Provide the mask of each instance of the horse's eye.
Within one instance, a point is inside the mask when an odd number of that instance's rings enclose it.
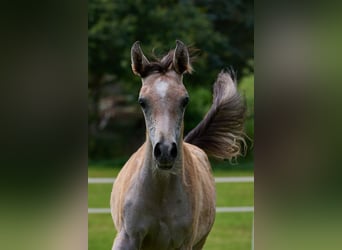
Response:
[[[138,101],[142,108],[145,109],[146,107],[146,100],[142,98],[139,98]]]
[[[186,107],[189,102],[189,98],[187,95],[184,99],[183,97],[182,103],[182,107]]]

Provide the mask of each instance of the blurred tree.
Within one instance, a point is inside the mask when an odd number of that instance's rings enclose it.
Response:
[[[250,59],[254,58],[254,2],[250,0],[195,0],[195,5],[204,11],[211,22],[213,24],[214,30],[224,36],[225,41],[220,43],[215,49],[215,52],[210,53],[210,60],[214,67],[223,68],[228,61],[231,64],[238,70],[240,75],[245,75],[254,72],[253,66],[250,62]]]
[[[229,4],[222,0],[213,1],[167,0],[163,1],[155,0],[144,1],[140,0],[89,0],[88,5],[88,43],[89,85],[89,157],[106,153],[106,157],[110,155],[108,147],[104,146],[99,150],[99,138],[104,138],[98,128],[100,117],[98,109],[100,99],[103,95],[103,90],[106,85],[113,84],[120,86],[121,91],[128,93],[136,97],[141,84],[140,79],[132,74],[130,63],[130,48],[134,41],[140,40],[144,51],[148,58],[153,50],[158,57],[175,47],[175,40],[179,39],[188,45],[201,49],[194,64],[195,71],[192,76],[185,76],[184,81],[189,91],[193,103],[189,107],[186,114],[185,128],[187,132],[196,125],[210,105],[212,85],[218,72],[222,69],[232,65],[238,72],[239,77],[252,71],[249,60],[253,58],[253,6],[251,1],[233,1]],[[131,98],[132,102],[137,98]]]

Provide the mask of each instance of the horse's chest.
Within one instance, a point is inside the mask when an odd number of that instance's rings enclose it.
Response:
[[[187,231],[190,231],[192,219],[192,214],[190,204],[187,200],[176,199],[175,201],[168,201],[163,204],[163,209],[160,213],[159,221],[167,226],[167,230],[174,236],[178,235],[180,232],[180,235],[186,235]]]
[[[142,247],[148,249],[173,249],[181,247],[185,243],[186,239],[190,238],[192,223],[192,214],[191,203],[185,193],[170,192],[166,197],[166,195],[159,199],[141,194],[139,198],[134,201],[130,200],[130,205],[125,207],[126,221],[133,225],[134,230],[139,230],[138,234],[143,235],[143,240]],[[139,225],[139,227],[134,227],[134,225]]]

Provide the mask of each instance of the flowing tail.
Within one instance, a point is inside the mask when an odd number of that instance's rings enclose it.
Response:
[[[184,139],[184,141],[197,146],[206,152],[210,156],[220,159],[232,159],[246,152],[247,145],[245,139],[245,133],[243,132],[246,109],[246,106],[237,90],[236,77],[233,71],[227,72],[222,71],[218,76],[213,88],[213,103],[210,109],[204,118],[194,129],[190,131]]]

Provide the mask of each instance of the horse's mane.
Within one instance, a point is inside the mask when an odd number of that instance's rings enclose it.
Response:
[[[173,68],[174,70],[173,65],[174,49],[172,49],[164,56],[160,58],[153,53],[152,56],[152,61],[150,61],[150,63],[145,65],[140,73],[141,77],[145,77],[153,73],[165,73]],[[194,61],[199,50],[198,50],[193,47],[187,47],[189,52],[190,62]],[[188,74],[192,72],[192,68],[190,64],[187,70]]]

